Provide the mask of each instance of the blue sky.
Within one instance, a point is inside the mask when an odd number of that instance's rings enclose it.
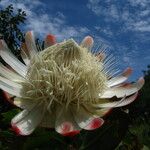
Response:
[[[122,70],[128,66],[132,67],[134,71],[132,76],[131,76],[130,80],[135,80],[141,76],[142,76],[142,70],[145,70],[147,65],[150,64],[150,4],[150,0],[75,0],[31,0],[3,0],[0,2],[0,6],[4,8],[9,4],[12,3],[16,9],[21,8],[26,11],[28,20],[24,28],[25,31],[32,30],[36,33],[36,36],[43,38],[48,33],[55,34],[59,41],[64,39],[73,38],[78,41],[82,40],[85,35],[91,35],[95,40],[96,45],[103,43],[109,46],[110,52],[114,54],[117,59],[118,63],[118,67]]]

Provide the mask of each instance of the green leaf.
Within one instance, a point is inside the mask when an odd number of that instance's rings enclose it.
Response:
[[[10,123],[11,119],[18,113],[21,111],[18,109],[13,109],[4,113],[2,113],[2,117],[3,117],[2,121],[6,123]]]

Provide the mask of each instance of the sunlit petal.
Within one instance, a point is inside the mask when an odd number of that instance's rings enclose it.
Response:
[[[20,108],[29,110],[38,103],[39,103],[38,99],[37,101],[29,99],[25,98],[27,99],[23,98],[25,99],[19,98],[18,97],[14,99],[13,104],[17,106],[17,107],[21,107]]]
[[[0,43],[0,55],[6,63],[10,65],[15,71],[24,77],[26,75],[27,67],[22,63],[12,54],[3,40],[1,40]]]
[[[13,127],[15,131],[17,128],[17,133],[19,130],[19,134],[22,135],[27,135],[31,134],[41,121],[43,117],[44,112],[43,107],[40,106],[42,105],[38,105],[34,107],[30,110],[25,110],[21,112],[16,116],[13,118],[11,123],[12,125],[12,129]]]
[[[35,56],[38,51],[36,47],[34,36],[32,31],[28,31],[25,36],[25,43],[27,47],[29,54],[31,57]]]
[[[1,75],[6,78],[12,81],[20,82],[24,81],[24,78],[18,74],[4,66],[1,62],[0,65],[0,75]]]
[[[74,120],[72,116],[72,114],[70,110],[66,110],[64,105],[63,107],[61,106],[59,107],[58,105],[57,109],[55,126],[56,131],[61,134],[64,135],[71,133],[74,131],[79,131],[81,129]]]
[[[107,83],[108,87],[111,87],[119,84],[122,83],[127,80],[130,75],[131,75],[132,71],[132,69],[131,68],[127,68],[122,74],[113,78],[109,80],[108,81]]]
[[[30,61],[29,51],[28,51],[25,43],[22,43],[21,48],[21,56],[23,60],[26,65],[29,65]]]
[[[135,93],[135,94],[127,98],[125,97],[120,100],[121,101],[117,101],[106,103],[94,105],[97,107],[101,108],[105,108],[106,107],[107,108],[120,107],[127,105],[134,101],[136,98],[138,93]]]
[[[102,125],[104,121],[103,122],[101,118],[98,118],[98,116],[92,114],[87,111],[86,108],[85,108],[81,106],[79,109],[75,108],[72,108],[72,109],[74,113],[73,113],[75,120],[80,127],[81,128],[88,130],[92,130],[97,128],[101,126]]]
[[[114,96],[118,97],[119,98],[126,96],[124,95],[128,96],[131,95],[135,93],[139,90],[141,89],[144,84],[144,79],[142,78],[140,78],[136,83],[124,85],[120,86],[121,87],[116,87],[110,88],[101,96],[99,97],[102,98],[110,98]]]

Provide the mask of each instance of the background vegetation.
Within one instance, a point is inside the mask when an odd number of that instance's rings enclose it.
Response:
[[[101,128],[94,131],[83,131],[78,135],[72,138],[68,137],[64,137],[58,134],[52,129],[39,128],[35,130],[32,135],[23,137],[15,134],[11,129],[10,122],[13,117],[20,109],[12,105],[8,102],[6,97],[2,90],[0,92],[0,150],[44,150],[55,149],[53,150],[62,149],[74,150],[78,149],[82,150],[85,149],[90,150],[94,149],[111,150],[115,149],[118,150],[146,150],[150,149],[150,67],[149,65],[143,73],[146,82],[143,88],[140,92],[138,98],[135,102],[128,106],[121,108],[115,108],[109,116],[105,116],[105,124]],[[16,12],[14,12],[13,6],[11,5],[4,9],[5,10],[0,10],[0,38],[5,40],[9,47],[16,56],[21,60],[20,53],[20,44],[24,39],[24,33],[21,29],[21,27],[26,21],[26,13],[20,9]],[[125,112],[129,109],[129,113]],[[1,58],[0,61],[4,63]]]

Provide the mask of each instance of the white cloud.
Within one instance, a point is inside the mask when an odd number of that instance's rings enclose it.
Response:
[[[148,4],[150,4],[150,1],[148,0],[128,0],[129,2],[132,6],[136,6],[147,7]]]
[[[117,8],[113,3],[112,5],[111,1],[107,0],[108,1],[98,0],[89,0],[87,4],[87,7],[95,13],[96,15],[101,16],[105,16],[105,20],[110,19],[111,21],[118,20],[119,18],[119,13]]]
[[[55,34],[58,39],[61,40],[65,38],[68,39],[66,38],[72,37],[76,37],[83,36],[83,35],[88,33],[90,31],[85,27],[73,27],[66,24],[66,20],[62,13],[61,15],[60,15],[56,17],[51,16],[47,14],[41,14],[40,16],[36,16],[29,18],[29,25],[28,23],[27,28],[33,30],[42,36],[48,33],[50,33]]]
[[[130,30],[134,31],[145,32],[150,32],[150,18],[149,20],[150,12],[150,1],[148,0],[128,0],[128,2],[121,5],[119,1],[111,0],[113,1],[108,0],[104,1],[100,0],[89,0],[87,6],[90,10],[94,12],[96,15],[100,17],[104,17],[104,20],[108,22],[117,22],[115,23],[121,22],[123,26],[122,29],[124,31]]]
[[[67,24],[66,17],[62,14],[64,13],[59,12],[54,15],[47,14],[44,10],[45,8],[45,4],[42,2],[38,0],[34,1],[35,0],[29,1],[31,0],[21,0],[17,1],[13,0],[10,2],[10,0],[2,0],[2,2],[0,4],[3,7],[5,7],[9,5],[9,4],[13,4],[14,8],[16,9],[20,9],[20,8],[26,12],[27,16],[27,20],[25,28],[25,30],[32,30],[38,34],[40,36],[44,36],[49,33],[55,34],[58,39],[59,40],[66,39],[72,37],[76,38],[77,37],[83,37],[83,36],[88,34],[89,30],[88,28],[79,26],[77,27],[71,26]]]
[[[98,26],[95,26],[96,31],[101,32],[99,33],[104,33],[105,35],[109,37],[113,36],[113,33],[110,27],[106,26],[105,28],[102,28]]]
[[[143,32],[149,32],[150,30],[150,22],[146,21],[140,21],[136,23],[133,25],[134,30],[135,30]]]
[[[117,7],[115,5],[111,5],[110,8],[110,13],[112,18],[113,16],[113,18],[118,20],[120,16],[119,17],[119,13]]]

